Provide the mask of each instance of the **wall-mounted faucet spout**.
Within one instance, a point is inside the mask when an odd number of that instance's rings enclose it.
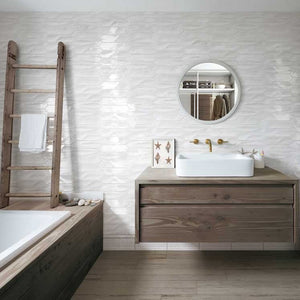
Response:
[[[206,139],[205,142],[205,143],[209,145],[209,152],[212,152],[212,143],[210,139]]]

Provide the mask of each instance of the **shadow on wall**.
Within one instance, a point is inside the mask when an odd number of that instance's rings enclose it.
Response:
[[[76,121],[74,108],[75,106],[73,104],[75,100],[74,97],[74,88],[72,72],[72,65],[68,59],[68,56],[70,52],[69,45],[66,45],[67,56],[65,72],[65,95],[64,100],[67,112],[68,120],[68,132],[69,140],[68,142],[70,146],[68,155],[70,160],[71,170],[71,183],[73,192],[77,192],[81,191],[80,181],[79,176],[80,172],[79,168],[78,157],[76,151],[72,151],[72,148],[76,150],[78,145],[77,144],[76,125]],[[63,140],[63,146],[65,143]]]
[[[107,201],[105,201],[104,204],[104,250],[121,250],[119,249],[128,250],[134,250],[134,240],[132,235],[129,235],[130,229],[128,225],[131,221],[125,218],[129,218],[129,215],[125,213],[124,214],[118,213],[111,207]],[[109,228],[107,228],[107,224],[109,224]]]

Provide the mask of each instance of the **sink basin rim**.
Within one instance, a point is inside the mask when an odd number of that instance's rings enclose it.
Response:
[[[204,153],[187,152],[183,153],[179,153],[176,157],[176,175],[180,177],[250,177],[254,175],[254,162],[253,158],[248,157],[238,153]]]

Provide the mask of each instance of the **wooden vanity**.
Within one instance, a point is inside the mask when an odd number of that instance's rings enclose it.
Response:
[[[297,195],[298,191],[298,180],[270,168],[256,169],[254,177],[224,178],[189,178],[177,177],[174,169],[156,169],[148,167],[136,180],[136,243],[143,242],[290,242],[295,243],[298,249],[299,243],[298,228],[299,224]]]

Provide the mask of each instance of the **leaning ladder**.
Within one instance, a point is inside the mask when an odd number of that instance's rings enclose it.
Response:
[[[50,207],[52,208],[57,206],[59,202],[59,189],[60,167],[61,145],[62,123],[63,98],[64,82],[65,56],[65,45],[61,42],[58,43],[57,60],[57,65],[43,65],[17,64],[17,57],[18,49],[17,44],[13,41],[9,41],[7,53],[6,78],[3,117],[2,153],[1,162],[1,180],[0,203],[0,209],[9,205],[9,198],[30,198],[34,197],[43,198],[50,198]],[[55,93],[55,112],[54,116],[47,116],[54,119],[54,137],[52,141],[47,140],[48,143],[53,143],[52,166],[11,166],[12,154],[12,145],[18,144],[18,140],[13,140],[13,122],[14,118],[19,118],[22,116],[14,113],[14,97],[16,93]],[[15,170],[51,170],[51,189],[50,193],[10,193],[10,173]],[[56,69],[56,90],[40,89],[15,89],[15,77],[17,69]]]

